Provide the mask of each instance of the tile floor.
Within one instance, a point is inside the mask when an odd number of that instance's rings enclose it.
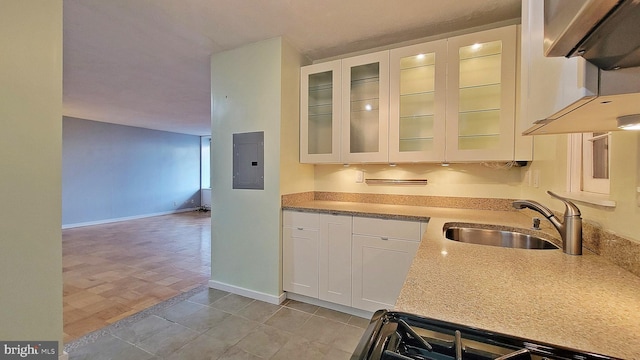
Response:
[[[214,289],[203,289],[187,298],[149,313],[133,322],[124,319],[102,330],[99,335],[88,341],[81,339],[67,344],[66,348],[71,360],[92,359],[98,360],[115,359],[121,360],[174,359],[187,360],[216,359],[220,360],[241,359],[303,359],[307,360],[322,359],[349,359],[368,324],[368,320],[320,307],[290,300],[278,306]]]

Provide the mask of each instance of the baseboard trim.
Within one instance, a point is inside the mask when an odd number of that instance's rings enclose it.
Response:
[[[86,222],[70,224],[63,224],[61,229],[67,229],[88,226],[98,225],[111,223],[132,220],[145,218],[166,215],[194,211],[199,208],[184,208],[186,209],[181,209],[163,212],[147,214],[138,215],[126,217],[108,219]]]
[[[368,319],[371,319],[374,313],[369,311],[364,310],[343,305],[329,302],[315,298],[305,296],[293,293],[287,292],[285,294],[288,299],[294,300],[322,307],[356,316]]]
[[[278,296],[265,293],[228,284],[213,280],[210,280],[208,284],[210,288],[226,291],[235,294],[243,296],[273,304],[279,305],[286,299],[286,295],[287,294],[283,293]]]

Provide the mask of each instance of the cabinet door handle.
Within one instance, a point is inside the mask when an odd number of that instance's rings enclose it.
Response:
[[[383,240],[387,240],[390,238],[386,237],[380,237],[382,241]]]

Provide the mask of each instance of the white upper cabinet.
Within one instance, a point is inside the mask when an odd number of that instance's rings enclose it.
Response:
[[[454,37],[448,39],[447,120],[446,161],[514,161],[516,69],[516,25]]]
[[[389,162],[396,162],[443,161],[445,154],[445,124],[447,40],[441,40],[390,50],[390,94],[389,117]]]
[[[387,162],[388,158],[389,64],[389,50],[374,53],[342,59],[342,163]]]
[[[300,163],[335,163],[340,162],[341,102],[341,60],[301,67],[300,126]]]
[[[301,113],[300,162],[319,163],[358,163],[461,162],[531,160],[531,139],[520,136],[522,126],[516,127],[516,79],[517,29],[514,25],[465,35],[303,67],[301,73]]]

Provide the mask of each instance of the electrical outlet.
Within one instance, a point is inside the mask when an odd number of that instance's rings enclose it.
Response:
[[[356,183],[363,183],[364,181],[364,171],[362,170],[356,170]]]
[[[538,188],[540,184],[540,171],[536,169],[536,170],[533,171],[533,187]]]
[[[529,168],[525,173],[525,184],[530,187],[531,185],[532,187],[532,176],[531,171]]]

